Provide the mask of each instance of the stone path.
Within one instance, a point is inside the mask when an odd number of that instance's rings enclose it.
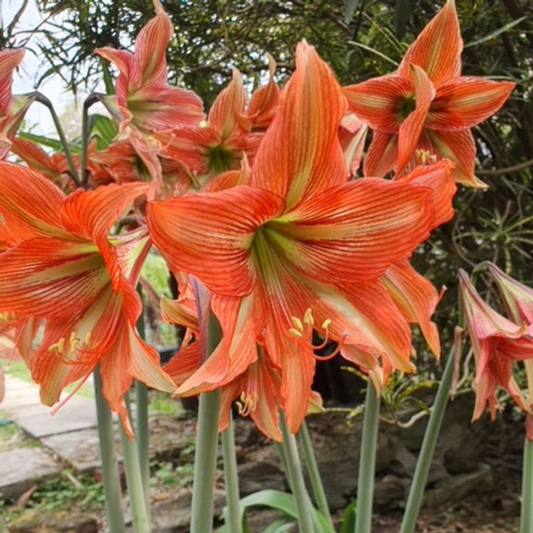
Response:
[[[32,486],[37,479],[48,479],[56,476],[65,468],[72,467],[77,470],[95,469],[99,464],[96,410],[93,400],[80,397],[73,397],[53,416],[50,408],[40,404],[38,385],[6,375],[6,393],[4,402],[0,406],[0,410],[7,418],[15,423],[32,439],[26,447],[6,452],[0,452],[0,499],[10,499],[17,498]]]

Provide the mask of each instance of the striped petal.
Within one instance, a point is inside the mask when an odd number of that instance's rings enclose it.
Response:
[[[417,65],[427,73],[436,88],[453,78],[460,76],[461,68],[461,54],[463,47],[455,4],[455,0],[447,0],[446,4],[424,29],[406,52],[398,69],[397,74],[401,76],[412,77],[411,64]]]
[[[282,91],[279,110],[267,132],[257,154],[253,170],[253,185],[271,191],[286,199],[288,207],[295,205],[304,197],[308,197],[329,187],[343,183],[346,179],[347,174],[337,133],[342,118],[347,108],[346,100],[330,68],[321,60],[313,47],[302,41],[298,46],[296,54],[296,70]]]
[[[399,127],[403,119],[400,109],[403,102],[414,97],[414,88],[412,80],[403,76],[393,75],[386,75],[344,88],[344,93],[347,98],[350,108],[358,117],[366,122],[372,129],[391,134],[397,133]]]
[[[437,130],[461,130],[474,127],[498,111],[508,98],[515,85],[511,82],[497,82],[476,77],[462,77],[440,86],[430,109],[426,127]]]
[[[393,135],[374,131],[372,135],[372,141],[363,162],[363,172],[365,177],[384,177],[395,168],[398,156],[398,134]]]
[[[12,239],[17,242],[40,236],[55,235],[59,237],[68,235],[64,231],[60,213],[65,196],[55,185],[38,173],[21,166],[10,163],[0,162],[0,215],[4,220]]]
[[[432,151],[440,158],[445,158],[450,160],[455,163],[455,167],[452,171],[452,175],[455,181],[469,187],[476,188],[487,188],[488,186],[476,177],[474,173],[476,150],[474,138],[470,130],[452,131],[440,131],[425,129],[424,134],[426,140],[421,140],[422,147],[426,141],[431,147]]]
[[[440,342],[437,326],[430,320],[439,301],[439,295],[431,283],[412,268],[407,260],[403,260],[392,265],[385,273],[381,279],[404,317],[411,323],[418,324],[432,353],[438,357],[440,353]]]
[[[430,199],[431,189],[417,185],[374,179],[360,179],[314,197],[267,226],[272,232],[272,239],[276,241],[290,261],[304,274],[319,280],[339,284],[345,282],[354,283],[377,278],[394,262],[409,255],[417,245],[426,239],[433,224],[434,214]]]
[[[162,202],[151,202],[148,207],[148,224],[154,243],[170,262],[172,268],[190,273],[202,280],[209,289],[216,293],[234,296],[244,296],[251,293],[257,278],[250,259],[250,250],[255,233],[262,224],[278,215],[283,207],[283,201],[272,192],[241,186],[219,192],[187,195]]]

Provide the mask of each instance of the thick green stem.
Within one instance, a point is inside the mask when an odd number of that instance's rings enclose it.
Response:
[[[331,516],[327,499],[315,456],[309,433],[305,420],[304,420],[298,434],[303,453],[304,458],[313,494],[318,508],[327,520],[333,530],[333,523]]]
[[[135,388],[135,399],[137,416],[136,425],[136,433],[137,451],[140,465],[142,480],[145,491],[145,495],[146,501],[149,501],[150,458],[149,445],[149,406],[148,389],[146,385],[140,381],[136,381]],[[144,308],[137,321],[137,329],[141,338],[145,340],[146,337],[145,332]],[[140,298],[142,303],[142,292],[140,284],[137,289]],[[150,509],[148,505],[148,512],[150,515]]]
[[[41,93],[36,93],[36,101],[47,107],[51,115],[62,145],[72,179],[78,187],[81,185],[78,173],[70,149],[69,144],[64,133],[61,123],[50,100]]]
[[[190,533],[213,533],[214,495],[218,438],[218,423],[220,403],[220,397],[219,390],[200,394],[199,403],[198,424],[194,468],[194,476],[191,515],[191,526]],[[206,357],[209,357],[221,340],[221,333],[220,326],[215,316],[210,310],[206,334]]]
[[[533,533],[533,442],[526,438],[524,443],[522,491],[521,512],[520,529],[520,533]]]
[[[367,385],[367,389],[364,416],[360,457],[357,494],[357,509],[355,529],[355,533],[370,533],[372,524],[372,518],[373,498],[375,474],[375,465],[378,433],[380,400],[373,384],[369,378]]]
[[[400,533],[413,533],[415,530],[416,522],[422,503],[428,475],[437,440],[439,434],[448,400],[453,376],[454,358],[454,350],[450,354],[440,383],[424,437],[412,483],[409,494],[407,505],[404,513],[402,525]]]
[[[146,501],[149,501],[150,458],[149,447],[148,393],[148,389],[146,385],[140,381],[136,381],[135,388],[135,398],[137,415],[136,426],[136,436],[137,450],[139,461],[142,481],[145,492]]]
[[[98,367],[93,374],[94,381],[100,452],[105,499],[105,504],[107,523],[109,533],[125,533],[126,530],[121,501],[121,490],[118,464],[115,451],[114,430],[112,416],[102,392],[102,379]]]
[[[120,432],[124,458],[124,468],[125,470],[132,515],[132,523],[134,533],[150,533],[151,530],[148,509],[149,502],[146,498],[135,441],[131,440],[126,434],[121,425]],[[131,417],[129,401],[129,393],[125,393],[125,399],[129,416]]]
[[[238,473],[235,447],[233,418],[230,411],[229,420],[229,426],[221,435],[223,454],[227,508],[227,524],[231,533],[242,533],[242,524],[240,518],[239,499],[240,501]]]
[[[280,413],[280,425],[283,437],[282,447],[283,447],[286,460],[286,465],[289,479],[293,493],[298,517],[299,533],[311,533],[315,532],[313,518],[310,506],[310,499],[306,489],[295,437],[290,431],[286,423],[284,413]]]

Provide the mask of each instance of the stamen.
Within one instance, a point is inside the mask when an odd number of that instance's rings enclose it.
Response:
[[[294,316],[292,316],[291,319],[291,321],[295,329],[301,332],[303,332],[304,328],[303,327],[302,321],[298,318]]]
[[[305,313],[304,316],[304,323],[309,326],[312,327],[314,326],[314,317],[313,317],[311,308],[308,308]]]
[[[237,405],[239,410],[239,414],[243,416],[249,416],[251,412],[253,412],[256,408],[258,400],[258,396],[257,393],[248,394],[243,391],[240,396],[240,401],[237,401]]]
[[[344,341],[347,335],[345,334],[339,342],[337,346],[334,351],[330,354],[323,356],[318,355],[314,353],[313,352],[313,357],[318,361],[328,361],[332,359],[337,356],[340,352],[344,343]]]
[[[299,339],[303,338],[303,332],[294,328],[290,328],[289,330],[289,334],[295,338]]]
[[[80,340],[77,335],[76,332],[72,331],[69,341],[70,347],[70,352],[75,353]]]
[[[64,352],[65,338],[61,338],[58,342],[49,346],[48,351],[51,352],[55,351],[59,354],[63,354]]]

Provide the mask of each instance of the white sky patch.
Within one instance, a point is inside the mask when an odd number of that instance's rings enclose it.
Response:
[[[43,71],[41,66],[42,58],[27,50],[22,63],[14,74],[13,87],[13,94],[24,94],[34,91],[39,76]],[[49,111],[42,104],[34,103],[30,108],[25,118],[26,129],[30,129],[34,133],[41,135],[57,136]],[[63,107],[73,101],[73,95],[68,92],[59,76],[51,76],[41,84],[39,90],[52,101],[57,113],[61,114]],[[27,31],[36,27],[43,19],[37,8],[34,0],[29,0],[28,5],[21,17],[17,27],[17,31]],[[21,0],[0,0],[2,21],[4,27],[8,26],[22,4]],[[81,108],[80,110],[80,130],[81,128]]]

